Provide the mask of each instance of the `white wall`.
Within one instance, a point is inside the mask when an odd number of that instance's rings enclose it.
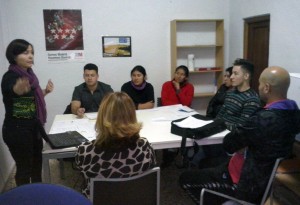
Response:
[[[246,18],[266,14],[270,14],[270,20],[269,65],[276,65],[284,67],[290,72],[299,72],[300,59],[299,56],[300,34],[300,0],[294,0],[284,1],[280,0],[231,0],[230,5],[229,32],[230,30],[229,45],[229,54],[228,58],[229,62],[233,62],[236,57],[243,57],[243,19]]]
[[[100,80],[107,83],[111,84],[115,91],[120,90],[121,85],[125,82],[130,80],[130,70],[137,64],[143,65],[146,69],[148,74],[148,81],[153,84],[155,91],[155,96],[159,98],[162,83],[170,79],[170,21],[174,19],[225,19],[225,29],[227,23],[226,19],[228,15],[228,0],[184,0],[116,0],[112,1],[96,0],[75,0],[71,1],[67,0],[54,1],[44,0],[0,0],[1,23],[0,27],[2,32],[0,37],[1,59],[0,77],[7,69],[8,65],[5,58],[3,58],[6,47],[10,41],[16,38],[22,38],[27,40],[34,45],[35,53],[35,64],[34,69],[39,78],[41,86],[44,87],[48,79],[51,78],[55,85],[54,93],[46,97],[47,108],[48,112],[48,122],[45,127],[48,131],[55,115],[63,112],[66,106],[70,101],[74,86],[82,82],[83,65],[90,62],[97,64],[100,69]],[[84,42],[86,62],[82,63],[71,63],[51,64],[47,62],[45,47],[43,17],[43,9],[81,9],[82,13]],[[132,37],[132,58],[102,58],[101,35],[127,35]],[[2,148],[6,146],[0,140],[0,167],[5,167],[0,174],[4,176],[0,181],[0,191],[12,165],[9,155]],[[0,112],[1,110],[0,121],[1,128],[4,116],[4,107],[1,100]]]

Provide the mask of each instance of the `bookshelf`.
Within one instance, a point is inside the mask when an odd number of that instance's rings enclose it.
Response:
[[[223,82],[224,58],[224,23],[223,19],[206,19],[208,20],[192,19],[190,20],[184,19],[171,20],[171,76],[173,76],[176,68],[180,65],[187,65],[187,57],[190,53],[194,55],[194,70],[190,71],[189,82],[193,84],[195,88],[194,101],[199,101],[198,98],[201,98],[202,103],[204,102],[201,109],[206,109],[209,100],[215,93],[217,89]],[[202,99],[207,98],[209,99]]]

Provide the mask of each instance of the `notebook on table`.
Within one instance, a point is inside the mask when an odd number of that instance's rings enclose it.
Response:
[[[57,149],[61,148],[74,147],[78,146],[84,142],[87,142],[88,140],[78,132],[76,131],[66,131],[68,132],[44,135],[44,139],[49,143],[52,149]]]

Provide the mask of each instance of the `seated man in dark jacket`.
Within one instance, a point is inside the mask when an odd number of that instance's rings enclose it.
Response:
[[[295,139],[295,135],[300,132],[300,112],[295,101],[287,99],[287,93],[290,82],[290,77],[288,72],[284,69],[280,67],[269,67],[264,70],[261,75],[259,81],[259,90],[260,98],[266,103],[265,107],[254,114],[244,126],[239,126],[230,133],[225,136],[223,143],[225,150],[229,153],[234,153],[242,148],[247,147],[244,163],[240,174],[238,183],[233,183],[233,173],[231,173],[230,163],[217,167],[206,169],[185,171],[180,177],[180,184],[184,189],[191,185],[196,185],[197,189],[191,191],[200,194],[201,188],[208,188],[231,195],[239,199],[255,203],[259,202],[262,197],[271,173],[275,160],[280,157],[288,158],[291,155],[293,143]],[[220,201],[216,202],[216,198],[212,198],[207,204],[219,204]]]

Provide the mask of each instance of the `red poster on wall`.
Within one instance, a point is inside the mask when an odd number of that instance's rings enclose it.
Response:
[[[82,23],[81,10],[43,10],[44,20],[45,37],[46,47],[46,51],[63,50],[84,50],[83,39],[83,30]]]

